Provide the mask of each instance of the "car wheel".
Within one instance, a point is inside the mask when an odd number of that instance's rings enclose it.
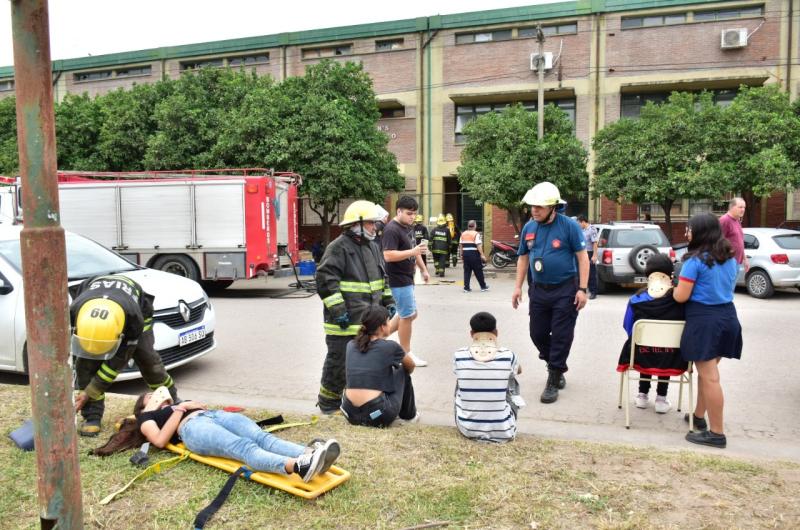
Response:
[[[498,253],[494,253],[491,257],[491,262],[494,267],[499,268],[503,268],[508,265],[509,262],[501,258]]]
[[[193,260],[186,256],[182,255],[167,255],[157,258],[153,264],[153,268],[188,278],[199,282],[199,272]]]
[[[651,245],[643,244],[632,249],[629,255],[629,262],[635,272],[642,274],[645,272],[647,261],[654,255],[659,253],[658,249]]]
[[[771,297],[774,293],[774,287],[768,274],[762,270],[754,270],[747,276],[746,285],[747,290],[750,295],[756,298],[763,299]]]

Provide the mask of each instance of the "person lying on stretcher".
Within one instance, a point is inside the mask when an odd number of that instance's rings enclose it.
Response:
[[[174,404],[166,387],[160,387],[154,391],[140,395],[134,407],[134,413],[141,433],[153,445],[162,448],[169,443],[175,444],[183,442],[187,449],[199,455],[223,457],[240,461],[254,470],[280,474],[297,473],[305,483],[328,470],[340,455],[340,446],[336,440],[318,441],[307,447],[283,440],[263,430],[251,419],[241,414],[209,409],[204,404],[189,400]]]

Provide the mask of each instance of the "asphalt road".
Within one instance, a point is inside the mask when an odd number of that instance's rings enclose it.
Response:
[[[568,383],[555,404],[545,405],[538,401],[547,373],[528,337],[527,301],[524,309],[511,309],[512,275],[502,273],[489,281],[490,292],[463,293],[460,282],[417,287],[419,317],[414,324],[413,351],[431,364],[415,371],[413,380],[423,423],[453,425],[452,415],[454,380],[451,364],[452,352],[469,341],[468,319],[477,311],[488,310],[498,318],[499,342],[519,353],[524,369],[519,381],[528,406],[520,411],[520,431],[552,438],[618,442],[674,449],[697,449],[682,439],[687,429],[677,408],[678,385],[669,388],[674,411],[664,415],[631,407],[632,428],[625,430],[623,411],[617,408],[619,374],[614,370],[625,335],[621,323],[630,290],[597,297],[580,314],[566,378]],[[318,297],[278,296],[292,279],[273,279],[242,282],[211,298],[217,313],[217,349],[206,357],[172,372],[182,396],[214,403],[267,408],[274,411],[313,413],[325,351],[321,303]],[[743,327],[744,349],[741,361],[722,360],[721,379],[726,398],[725,421],[729,454],[800,461],[800,380],[800,349],[797,338],[797,318],[800,313],[800,292],[786,289],[768,300],[757,300],[738,290],[735,301]],[[135,394],[145,388],[141,381],[115,384],[114,391]],[[453,280],[460,270],[447,272]]]

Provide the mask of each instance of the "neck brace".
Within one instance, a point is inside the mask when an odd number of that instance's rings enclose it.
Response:
[[[478,332],[473,335],[473,342],[469,348],[470,354],[476,361],[483,362],[487,362],[493,360],[496,356],[497,352],[496,335],[490,332]]]
[[[662,297],[673,287],[671,278],[667,274],[659,272],[653,272],[648,277],[647,291],[650,296],[655,299]]]

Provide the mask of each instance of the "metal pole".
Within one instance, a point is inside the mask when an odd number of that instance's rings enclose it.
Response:
[[[544,134],[544,72],[545,68],[544,45],[545,37],[540,24],[537,28],[538,56],[537,60],[538,80],[538,101],[537,105],[538,123],[538,139],[541,140]]]
[[[48,5],[46,0],[11,0],[14,54],[19,157],[25,215],[20,240],[24,287],[29,379],[31,387],[38,475],[39,513],[41,528],[77,529],[83,527],[81,488],[73,407],[71,373],[69,358],[69,322],[67,306],[67,283],[65,237],[59,221],[56,151],[49,39]]]

